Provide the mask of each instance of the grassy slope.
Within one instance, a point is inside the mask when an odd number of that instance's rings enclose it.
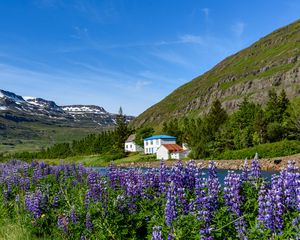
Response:
[[[292,24],[277,30],[263,38],[249,47],[227,58],[215,66],[214,68],[177,89],[160,102],[151,107],[135,119],[131,124],[138,126],[145,124],[154,126],[160,124],[171,116],[175,116],[179,117],[187,114],[196,115],[202,112],[204,108],[201,104],[211,94],[210,89],[215,83],[219,82],[219,89],[228,89],[234,85],[252,80],[262,79],[269,76],[273,76],[279,73],[283,73],[299,65],[299,61],[295,63],[289,63],[287,60],[294,56],[300,56],[300,19]],[[200,99],[200,107],[195,103],[196,99]],[[260,70],[266,66],[270,68],[261,72]],[[231,98],[240,98],[241,96],[232,95]],[[191,109],[187,109],[189,104],[191,104]],[[233,76],[236,80],[230,80]],[[228,99],[221,99],[222,102]]]
[[[50,125],[38,123],[34,122],[35,123],[19,123],[9,124],[10,128],[6,129],[5,131],[1,130],[0,139],[0,153],[12,152],[23,151],[36,151],[55,143],[68,142],[80,139],[91,133],[98,133],[102,131],[102,128],[82,127],[71,127]]]

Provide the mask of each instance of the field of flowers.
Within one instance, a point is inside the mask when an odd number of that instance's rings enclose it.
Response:
[[[6,218],[13,222],[17,222],[30,233],[30,239],[150,239],[154,240],[169,239],[300,239],[300,174],[291,161],[286,169],[273,176],[269,183],[262,178],[258,159],[254,159],[249,167],[245,165],[241,174],[229,171],[222,185],[217,177],[215,162],[210,162],[208,170],[196,168],[195,161],[190,161],[184,166],[180,161],[171,168],[167,168],[162,161],[160,169],[154,169],[143,171],[136,169],[123,169],[112,166],[108,169],[108,176],[102,176],[96,170],[86,168],[79,164],[53,166],[40,162],[27,163],[16,160],[0,164],[0,209],[6,209],[5,214],[1,214],[0,219]]]

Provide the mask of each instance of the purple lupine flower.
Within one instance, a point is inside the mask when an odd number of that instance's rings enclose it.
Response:
[[[58,207],[59,205],[59,196],[55,195],[53,198],[52,204],[54,207]]]
[[[192,202],[191,203],[189,207],[190,212],[191,212],[197,215],[198,216],[203,206],[203,200],[205,197],[207,193],[206,189],[207,185],[207,180],[203,177],[204,175],[204,173],[199,171],[197,171],[195,175],[195,200]]]
[[[185,173],[184,178],[184,182],[185,188],[186,188],[191,191],[194,189],[195,185],[195,179],[196,169],[196,165],[194,160],[190,160],[185,166],[184,171]]]
[[[250,179],[255,182],[259,179],[261,178],[261,169],[258,158],[258,153],[256,153],[254,158],[251,163],[251,167],[250,171],[249,176]]]
[[[287,168],[280,172],[280,175],[283,181],[283,185],[284,193],[285,204],[288,208],[292,210],[296,208],[297,208],[297,180],[299,177],[299,173],[297,172],[297,168],[295,165],[295,161],[289,161],[288,164]]]
[[[171,182],[169,187],[168,189],[167,196],[167,200],[165,210],[165,217],[166,225],[171,226],[174,219],[175,221],[177,217],[176,202],[176,197],[175,186],[174,182]]]
[[[216,163],[211,161],[209,164],[208,173],[208,197],[210,198],[211,204],[214,210],[216,210],[218,206],[218,195],[220,191],[221,186],[219,180],[217,176],[216,169]]]
[[[242,168],[241,179],[243,182],[247,181],[249,177],[249,171],[248,167],[247,158],[245,160]]]
[[[113,189],[117,188],[117,186],[119,183],[120,182],[119,169],[117,168],[112,164],[111,164],[108,169],[108,176],[110,185]]]
[[[69,225],[68,215],[67,217],[64,213],[63,215],[59,215],[58,218],[57,222],[58,228],[62,229],[65,233],[68,232],[68,223]]]
[[[87,213],[86,216],[85,225],[86,229],[91,231],[93,227],[92,220],[91,222],[91,217],[89,213]]]
[[[168,176],[167,170],[165,165],[164,162],[165,161],[160,161],[160,165],[159,180],[159,190],[161,194],[167,193],[166,192],[167,188]]]
[[[162,227],[160,226],[155,226],[153,227],[152,236],[152,240],[163,240],[161,231]]]
[[[175,166],[172,167],[171,172],[171,181],[173,181],[175,185],[176,188],[184,187],[184,178],[183,165],[181,161],[179,161],[181,160],[177,161]]]
[[[78,222],[78,218],[76,212],[74,208],[73,207],[70,213],[70,218],[72,222],[72,223],[77,224]]]
[[[167,239],[170,240],[174,240],[174,236],[171,232],[170,234],[169,232],[168,237]]]
[[[173,168],[172,166],[171,177],[170,175],[171,180],[174,184],[174,192],[176,196],[177,194],[177,202],[178,202],[177,206],[177,210],[180,214],[181,213],[187,214],[188,212],[189,205],[186,198],[184,183],[184,170],[182,162],[179,160]]]
[[[257,218],[259,222],[263,225],[263,227],[270,230],[272,234],[276,234],[281,232],[283,228],[283,215],[286,210],[284,204],[283,185],[283,181],[281,176],[272,175],[272,179],[271,186],[268,188],[263,184],[259,192],[258,205],[258,214]]]
[[[295,219],[294,218],[292,222],[293,228],[293,229],[295,232],[295,233],[299,235],[300,233],[300,213]],[[299,240],[299,238],[296,238],[296,240]]]
[[[155,191],[156,192],[158,192],[160,185],[160,177],[157,173],[157,171],[153,168],[154,169],[147,170],[144,174],[144,175],[141,180],[142,180],[143,183],[141,183],[144,187],[144,193],[142,193],[143,196],[149,198],[149,197],[151,198],[155,197],[152,195],[148,195],[146,196],[145,194],[148,189],[151,189]]]
[[[35,219],[40,218],[40,217],[42,214],[41,205],[43,198],[43,196],[41,192],[39,190],[38,192],[31,194],[26,194],[25,204],[28,211],[31,212],[31,213]]]
[[[241,185],[242,181],[240,175],[233,172],[234,171],[229,171],[226,177],[225,176],[224,185],[225,185],[224,190],[224,195],[225,203],[228,208],[229,212],[233,215],[234,218],[240,218],[240,219],[234,222],[236,230],[240,239],[247,239],[246,234],[246,225],[245,221],[242,217],[241,207],[242,207]]]
[[[295,189],[296,197],[296,207],[297,211],[299,211],[300,213],[300,173],[297,173],[297,176],[295,180],[295,187],[296,191]]]
[[[199,211],[199,215],[198,219],[203,221],[204,223],[200,230],[201,238],[205,239],[206,238],[210,237],[211,231],[214,229],[210,226],[213,216],[218,208],[218,195],[221,187],[217,175],[216,170],[216,166],[215,162],[211,161],[210,160],[208,169],[207,188],[207,193],[204,198],[203,196],[201,210]]]
[[[26,191],[28,191],[30,188],[30,179],[28,177],[24,177],[22,178],[21,178],[19,183],[21,190]]]

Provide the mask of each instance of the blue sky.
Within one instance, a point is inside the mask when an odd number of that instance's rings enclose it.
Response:
[[[8,90],[24,96],[36,96],[53,100],[59,105],[74,104],[93,104],[102,106],[110,112],[117,112],[121,105],[125,114],[137,115],[162,99],[178,87],[208,70],[227,56],[236,52],[276,29],[297,20],[300,14],[300,0],[252,0],[247,1],[181,0],[77,0],[71,1],[55,0],[9,1],[0,1],[0,89]]]

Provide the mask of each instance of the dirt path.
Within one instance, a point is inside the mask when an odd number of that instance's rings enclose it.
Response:
[[[300,169],[300,154],[299,154],[289,156],[272,158],[264,159],[260,159],[260,163],[262,170],[271,171],[279,171],[285,167],[287,166],[288,161],[292,160],[296,162],[296,167],[297,165]],[[242,169],[243,163],[244,165],[244,160],[215,160],[218,169],[226,169],[237,170]],[[119,166],[126,167],[148,167],[146,168],[154,167],[158,168],[160,165],[160,161],[153,161],[151,162],[135,162],[119,164]],[[205,167],[205,169],[208,165],[209,160],[195,160],[196,163],[198,167]],[[168,160],[164,162],[167,166],[171,166],[175,164],[177,162],[173,160]],[[252,160],[248,160],[248,165],[250,166]],[[184,161],[184,163],[186,162],[188,161]]]

